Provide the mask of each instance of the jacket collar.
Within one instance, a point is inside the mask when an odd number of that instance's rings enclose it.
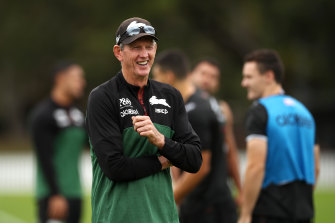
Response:
[[[125,79],[123,75],[122,71],[119,71],[116,77],[122,85],[126,87],[128,89],[134,94],[137,96],[137,94],[140,89],[140,87],[139,86],[135,86],[131,84],[128,83]],[[148,84],[144,86],[144,92],[145,92],[150,88],[151,82],[150,78],[149,78],[147,83]]]

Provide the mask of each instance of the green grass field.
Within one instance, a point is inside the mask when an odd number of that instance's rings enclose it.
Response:
[[[31,195],[8,195],[0,194],[0,223],[33,223],[37,222],[35,216],[36,208],[35,204],[34,199]],[[325,190],[321,191],[316,191],[315,196],[316,217],[315,222],[318,223],[333,223],[335,218],[335,213],[334,209],[335,205],[335,190]],[[82,223],[89,223],[91,215],[90,202],[89,196],[85,196],[84,201]]]
[[[34,197],[30,195],[8,195],[0,194],[0,223],[37,223],[36,216],[36,207]],[[82,223],[91,223],[91,216],[90,197],[85,195],[83,204]]]

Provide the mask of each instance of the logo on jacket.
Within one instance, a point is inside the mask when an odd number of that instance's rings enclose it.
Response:
[[[168,114],[168,110],[166,109],[161,109],[155,108],[155,112],[158,113],[164,114]]]
[[[120,112],[121,117],[125,117],[127,115],[139,115],[139,113],[137,109],[133,110],[135,109],[127,109]]]
[[[131,101],[127,98],[121,98],[119,99],[120,103],[120,107],[121,109],[125,107],[130,107],[131,105]]]
[[[166,99],[159,99],[155,96],[152,96],[149,100],[150,104],[152,105],[156,105],[158,104],[163,105],[170,108],[170,106],[166,101]]]
[[[76,126],[82,126],[84,122],[84,117],[82,113],[79,109],[75,108],[71,108],[71,109],[67,111],[64,109],[58,108],[60,109],[56,109],[53,113],[53,115],[58,126],[58,127],[62,128],[71,126],[75,125]]]

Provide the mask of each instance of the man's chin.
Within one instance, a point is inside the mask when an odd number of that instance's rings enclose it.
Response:
[[[144,70],[137,72],[138,76],[145,77],[149,76],[150,70],[149,68],[148,70],[145,70],[144,72]]]
[[[254,100],[259,99],[255,96],[257,95],[249,94],[247,96],[248,100]]]

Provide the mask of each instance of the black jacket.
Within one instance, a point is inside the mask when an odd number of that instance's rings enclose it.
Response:
[[[157,157],[159,154],[164,156],[174,165],[188,172],[197,172],[201,166],[202,160],[200,149],[200,142],[199,138],[192,128],[188,120],[183,100],[179,91],[169,85],[150,80],[143,90],[126,82],[120,71],[115,77],[94,89],[91,93],[88,100],[86,123],[89,136],[93,151],[97,157],[99,165],[107,177],[114,181],[130,181],[145,177],[158,172],[161,170],[161,165]],[[129,129],[133,127],[131,117],[135,115],[148,115],[159,131],[165,135],[165,144],[163,148],[159,150],[148,142],[141,143],[137,142],[138,136],[136,132]]]

